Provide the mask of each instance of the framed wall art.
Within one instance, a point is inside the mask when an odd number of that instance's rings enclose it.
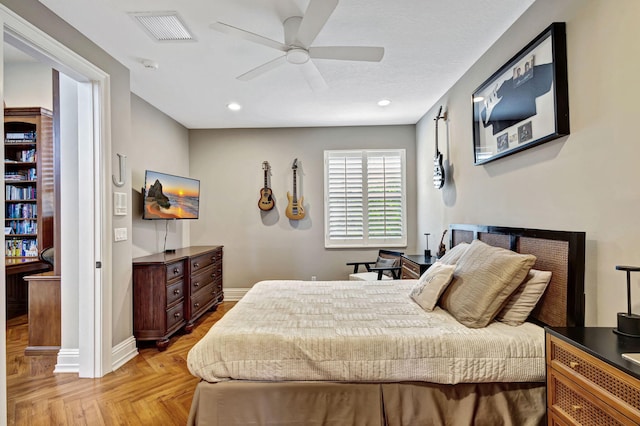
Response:
[[[479,165],[498,159],[569,134],[569,118],[565,23],[553,23],[497,71],[473,93],[473,130],[474,164]]]

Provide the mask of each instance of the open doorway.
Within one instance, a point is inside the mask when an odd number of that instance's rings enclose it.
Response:
[[[110,292],[111,275],[108,268],[102,269],[100,262],[109,265],[111,255],[106,236],[111,224],[110,216],[105,213],[105,183],[108,172],[110,121],[109,112],[109,76],[99,69],[63,46],[0,4],[0,19],[3,25],[3,38],[0,49],[3,53],[5,42],[58,71],[62,77],[61,86],[73,87],[72,94],[66,93],[66,102],[75,106],[74,112],[61,115],[60,130],[67,129],[61,139],[65,139],[68,148],[61,147],[61,160],[76,167],[68,176],[61,176],[61,227],[63,236],[61,240],[62,310],[62,348],[58,356],[57,371],[77,371],[81,377],[100,377],[111,370],[111,329]],[[6,369],[5,325],[6,311],[5,294],[0,295],[1,341],[0,369]],[[6,414],[6,383],[0,383],[1,399]],[[78,217],[73,221],[66,214],[72,210]],[[4,67],[0,67],[0,81],[4,81]],[[6,371],[1,372],[2,382],[6,380]],[[70,230],[76,229],[77,237]],[[4,256],[1,261],[4,268]]]

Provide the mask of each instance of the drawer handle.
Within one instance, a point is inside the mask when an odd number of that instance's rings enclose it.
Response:
[[[180,294],[180,290],[179,289],[175,289],[173,293],[176,295],[179,295]]]
[[[182,315],[178,312],[176,312],[174,315],[175,318],[178,318]]]
[[[174,274],[178,274],[180,272],[179,269],[180,268],[175,267],[177,268],[174,268],[173,272]]]
[[[212,277],[210,278],[215,278],[216,274],[214,273],[213,272],[210,276]]]
[[[569,364],[569,365],[572,369],[576,369],[580,364],[578,362],[572,361]]]
[[[582,407],[579,405],[572,405],[571,407],[574,412],[576,412],[582,410]]]
[[[197,302],[195,304],[194,302],[194,307],[197,308],[201,305]]]
[[[200,283],[199,285],[199,282],[195,282],[193,285],[195,286],[193,287],[199,287]]]
[[[194,267],[197,268],[199,268],[200,264],[199,266],[199,263],[195,262],[197,263],[194,263]]]
[[[211,257],[211,260],[213,261],[217,260],[216,259],[215,255]]]

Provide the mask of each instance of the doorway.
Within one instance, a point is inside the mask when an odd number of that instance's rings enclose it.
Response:
[[[107,161],[110,157],[109,76],[0,4],[0,20],[3,26],[3,39],[0,43],[0,53],[4,54],[2,45],[6,42],[57,70],[75,82],[77,111],[74,127],[77,132],[75,139],[77,174],[72,177],[78,185],[62,198],[61,212],[72,210],[82,213],[74,225],[82,239],[74,241],[67,237],[61,238],[62,301],[63,311],[62,317],[63,349],[58,357],[58,364],[65,364],[70,371],[75,368],[81,377],[100,377],[111,370],[111,320],[110,301],[111,275],[109,268],[101,268],[100,262],[110,266],[111,255],[106,236],[111,224],[111,217],[105,213],[106,176],[109,169]],[[6,415],[6,351],[5,333],[6,303],[4,292],[0,292],[0,316],[4,324],[0,329],[2,346],[0,358],[0,397],[1,411]],[[77,336],[77,346],[64,348],[65,334]],[[65,314],[66,310],[77,313],[76,320]],[[0,81],[4,81],[4,68],[0,65]],[[62,219],[62,233],[66,233],[64,215]],[[67,263],[69,259],[75,259],[77,264]],[[0,260],[4,269],[4,256]],[[62,160],[67,159],[62,152]],[[2,172],[4,178],[4,164]]]

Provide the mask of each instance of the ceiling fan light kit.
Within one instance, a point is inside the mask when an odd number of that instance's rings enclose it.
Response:
[[[375,62],[381,61],[384,55],[384,47],[354,46],[310,46],[326,23],[338,4],[338,0],[311,0],[304,16],[292,16],[283,21],[284,43],[279,42],[231,25],[219,21],[210,26],[214,30],[280,51],[285,54],[252,69],[238,76],[238,80],[247,81],[253,79],[285,64],[290,64],[301,66],[302,73],[308,83],[313,90],[318,90],[326,87],[326,82],[311,59],[322,59]]]

